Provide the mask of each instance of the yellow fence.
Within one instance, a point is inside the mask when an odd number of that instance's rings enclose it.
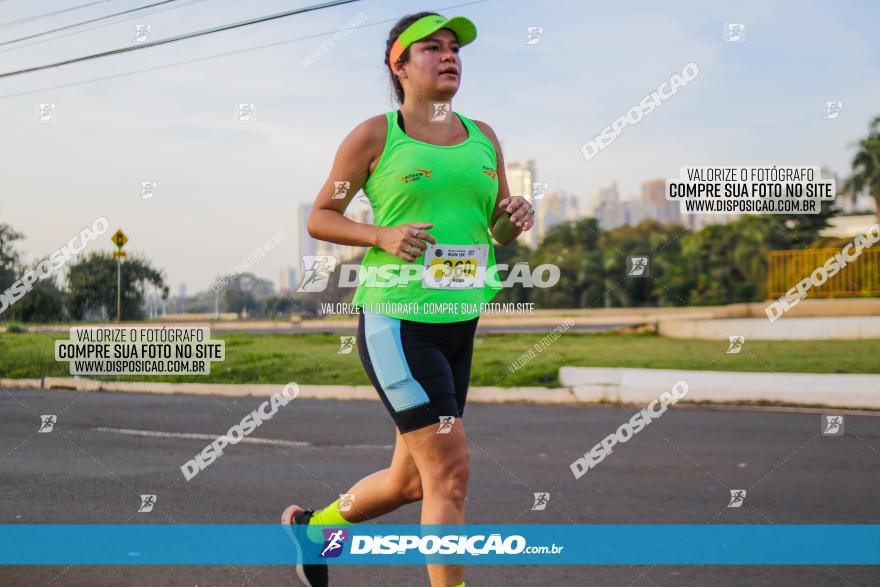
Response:
[[[880,250],[863,249],[861,255],[854,261],[848,261],[846,267],[819,286],[813,286],[809,291],[809,297],[822,298],[876,296],[880,295]],[[769,255],[768,280],[768,297],[772,299],[779,298],[803,279],[810,276],[817,268],[822,267],[827,260],[842,250],[838,248],[771,251]],[[817,273],[821,281],[822,275]],[[854,252],[851,247],[848,252]]]

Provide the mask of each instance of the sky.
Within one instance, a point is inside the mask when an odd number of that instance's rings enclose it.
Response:
[[[384,59],[385,38],[395,21],[406,14],[426,10],[469,17],[478,26],[478,40],[462,49],[463,75],[452,109],[493,126],[508,162],[535,159],[538,180],[587,200],[615,180],[623,197],[637,196],[643,180],[677,177],[682,166],[829,166],[843,177],[849,172],[855,144],[880,112],[880,52],[876,48],[876,23],[880,21],[880,2],[719,1],[613,2],[483,0],[471,3],[365,0],[175,43],[0,79],[0,220],[27,235],[18,247],[27,261],[50,254],[103,215],[112,228],[86,250],[113,250],[109,235],[120,227],[130,238],[125,250],[144,254],[163,272],[174,295],[183,282],[191,293],[205,289],[280,230],[288,237],[248,270],[277,284],[279,270],[296,262],[297,205],[312,202],[328,174],[339,142],[362,120],[395,108]],[[150,3],[146,0],[110,0],[74,11],[32,19],[85,1],[0,0],[0,73],[135,44],[136,25],[149,25],[148,41],[307,6],[307,2],[184,0],[137,14],[5,46],[6,41]],[[698,65],[700,75],[588,161],[579,148],[690,62]],[[310,65],[302,62],[328,38],[351,22],[360,23]],[[255,103],[256,119],[248,124],[236,120],[236,103]],[[36,111],[41,102],[57,105],[54,122],[37,122]],[[726,23],[744,24],[742,42],[726,42]],[[838,118],[825,119],[826,101],[843,102]],[[526,45],[529,27],[544,27],[539,42]],[[153,198],[140,197],[144,180],[158,183]]]

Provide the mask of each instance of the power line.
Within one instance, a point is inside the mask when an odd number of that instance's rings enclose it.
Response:
[[[148,48],[215,33],[260,23],[289,16],[355,2],[361,0],[332,0],[332,1],[262,17],[247,20],[175,36],[155,41],[84,56],[53,63],[0,74],[0,80],[22,74],[38,71],[89,60]]]
[[[69,12],[99,4],[110,2],[111,0],[99,0],[72,7],[25,18],[0,24],[0,29],[12,27],[17,25],[47,17]]]
[[[11,40],[0,42],[0,46],[8,45],[62,31],[67,30],[88,24],[144,10],[158,6],[178,1],[179,0],[163,0],[155,3],[134,8],[112,14],[91,19],[77,23],[67,25],[46,31],[29,35]]]
[[[87,32],[129,20],[136,17],[130,17],[126,18],[121,18],[113,22],[108,22],[80,30],[72,31],[52,38],[35,41],[18,46],[0,50],[0,54],[21,50],[36,45]],[[207,0],[177,0],[182,3],[153,10],[144,14],[150,16],[164,12],[193,5],[194,4],[206,1]],[[0,0],[1,3],[7,0]]]
[[[337,31],[329,31],[327,32],[319,33],[225,52],[136,70],[62,84],[40,88],[39,89],[0,95],[0,100],[13,98],[82,85],[126,77],[139,74],[162,70],[169,68],[222,58],[309,39],[325,37]],[[490,0],[474,0],[472,1],[438,8],[433,11],[440,13],[444,11],[488,2]],[[358,28],[366,28],[378,25],[397,22],[399,17],[358,25]]]

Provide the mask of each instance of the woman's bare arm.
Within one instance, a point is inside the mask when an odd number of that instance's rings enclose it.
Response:
[[[344,212],[353,197],[362,187],[368,177],[370,164],[383,148],[387,129],[383,121],[385,116],[376,116],[361,123],[343,140],[337,152],[330,174],[317,196],[312,206],[307,225],[309,235],[318,240],[353,246],[377,246],[379,227],[373,225],[356,222],[344,216]],[[337,185],[345,189],[345,197],[340,197],[340,190]]]
[[[338,150],[329,176],[312,206],[307,225],[309,235],[316,239],[344,245],[369,247],[376,246],[407,261],[413,262],[427,247],[426,242],[437,243],[425,230],[434,227],[428,223],[413,223],[386,227],[356,222],[344,216],[344,212],[351,200],[367,180],[371,163],[382,151],[388,131],[385,115],[381,115],[369,119],[357,126],[343,141]]]
[[[498,183],[498,192],[495,205],[490,223],[490,233],[500,245],[507,245],[514,241],[522,232],[532,227],[532,216],[525,214],[530,206],[521,198],[511,198],[506,175],[503,155],[499,141],[493,129],[486,123],[474,120],[474,122],[493,144],[496,154],[496,168]],[[512,215],[505,214],[511,208]],[[521,203],[515,200],[523,200]],[[517,226],[518,221],[521,225]]]

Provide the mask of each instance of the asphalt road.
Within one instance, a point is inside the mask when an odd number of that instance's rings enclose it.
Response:
[[[846,414],[844,436],[820,436],[820,414],[736,409],[673,409],[616,450],[585,477],[575,480],[568,464],[631,416],[636,408],[469,404],[463,419],[470,443],[471,473],[467,510],[469,523],[880,523],[880,416]],[[250,436],[288,441],[286,445],[237,444],[189,483],[178,468],[209,442],[183,434],[220,435],[263,401],[259,399],[3,389],[0,393],[0,523],[142,523],[145,515],[162,523],[274,523],[285,505],[325,506],[360,477],[387,466],[394,437],[390,419],[378,401],[295,400]],[[598,585],[606,586],[873,585],[880,583],[880,568],[859,566],[473,566],[466,567],[467,586]],[[0,567],[0,585],[92,585],[192,586],[297,585],[291,568],[276,566],[72,566]],[[428,585],[422,566],[332,566],[331,585]],[[386,523],[418,523],[419,505],[414,503],[377,520]],[[727,508],[730,488],[748,489],[742,508]],[[533,492],[550,491],[547,510],[531,511]],[[154,512],[137,514],[141,494],[157,494]],[[52,433],[38,434],[41,414],[58,416]]]

